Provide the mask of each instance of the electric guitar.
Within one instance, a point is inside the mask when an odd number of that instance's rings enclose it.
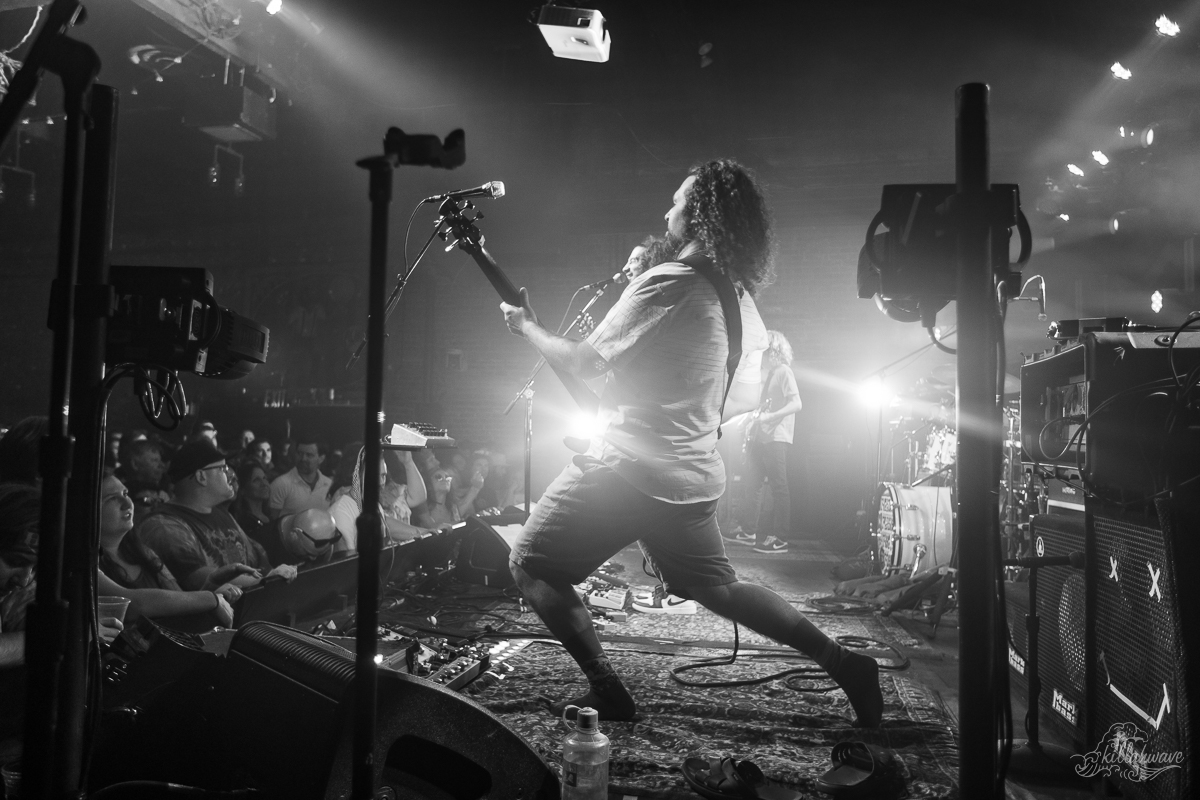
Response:
[[[771,399],[767,398],[763,402],[762,406],[754,411],[751,415],[746,424],[745,433],[742,450],[745,455],[748,451],[750,446],[756,439],[758,433],[761,429],[763,433],[769,433],[774,426],[768,426],[760,422],[761,414],[768,413],[771,409]]]
[[[470,255],[505,303],[516,306],[522,306],[520,293],[484,247],[484,237],[475,224],[484,215],[476,209],[474,217],[465,216],[466,212],[476,208],[470,201],[447,198],[439,208],[438,235],[443,241],[448,242],[447,250],[457,247]],[[551,366],[569,393],[583,411],[594,415],[599,409],[599,400],[580,378]]]

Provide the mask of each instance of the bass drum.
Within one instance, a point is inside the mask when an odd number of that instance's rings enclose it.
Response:
[[[874,505],[874,519],[881,564],[885,572],[907,571],[912,574],[950,565],[954,549],[954,508],[950,487],[910,486],[892,483],[884,483],[879,486]]]

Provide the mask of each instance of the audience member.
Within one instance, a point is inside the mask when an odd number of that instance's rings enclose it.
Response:
[[[227,583],[210,590],[184,592],[175,578],[154,551],[141,543],[138,537],[130,534],[134,524],[134,504],[122,482],[114,476],[103,480],[101,492],[99,569],[102,583],[106,578],[120,588],[100,585],[100,593],[129,597],[132,602],[126,621],[142,616],[154,619],[184,614],[213,612],[219,624],[230,628],[233,623],[233,613],[230,604],[241,596],[241,589]]]
[[[242,465],[235,473],[238,485],[236,496],[229,507],[229,511],[244,532],[253,539],[261,544],[268,538],[267,530],[272,522],[266,505],[270,495],[270,483],[263,468],[255,460]]]
[[[324,445],[313,438],[298,440],[296,448],[296,467],[272,481],[268,507],[273,517],[296,513],[313,508],[328,511],[329,505],[327,498],[332,482],[329,477],[321,473],[319,468],[324,460]]]
[[[219,445],[217,439],[218,432],[214,424],[210,421],[203,421],[200,425],[194,438],[196,440],[203,438],[208,440],[219,450]]]
[[[231,582],[240,587],[256,584],[265,575],[277,575],[293,580],[297,571],[294,566],[284,565],[273,568],[263,548],[248,537],[230,514],[219,506],[235,496],[230,481],[230,469],[223,454],[205,437],[186,444],[175,454],[168,474],[174,483],[175,497],[172,502],[161,504],[137,525],[136,533],[144,543],[156,552],[185,589],[203,589],[220,567],[236,564],[245,565],[250,571],[233,578]]]
[[[438,467],[431,473],[430,480],[433,488],[418,518],[418,522],[422,527],[443,530],[460,521],[461,517],[451,498],[451,493],[453,486],[454,474],[452,468]]]
[[[253,431],[248,429],[243,430],[240,438],[239,449],[245,452],[256,439],[256,437]]]
[[[490,467],[485,476],[484,484],[475,500],[475,506],[480,511],[500,512],[523,501],[523,496],[516,497],[514,475],[509,469],[507,459],[504,453],[492,451],[486,454],[490,462]]]
[[[294,515],[288,515],[279,519],[276,529],[279,533],[279,543],[282,556],[290,560],[298,559],[305,562],[321,562],[330,560],[336,545],[343,537],[342,533],[338,530],[331,515],[327,512],[317,509],[310,509]]]
[[[44,416],[30,416],[12,426],[0,441],[0,482],[19,482],[40,487],[41,479],[39,468],[39,452],[41,441],[48,431],[48,418]]]
[[[135,512],[139,518],[156,505],[169,500],[170,496],[164,485],[166,467],[160,446],[151,440],[145,438],[128,443],[122,462],[116,473],[135,502]]]
[[[279,474],[272,458],[272,446],[270,441],[266,439],[256,439],[251,445],[249,449],[249,460],[254,461],[263,469],[268,481],[273,481]]]
[[[470,475],[469,482],[465,480],[453,482],[452,499],[460,518],[464,519],[477,513],[477,508],[482,509],[482,505],[477,504],[476,500],[483,486],[490,469],[490,462],[486,455],[477,452],[471,459],[467,472],[456,469],[456,475]]]
[[[407,483],[402,485],[404,489],[389,507],[379,506],[387,538],[393,541],[405,541],[435,532],[431,528],[412,525],[412,505],[418,505],[425,500],[423,496],[423,482],[410,453],[405,452],[401,458],[406,471]],[[357,519],[362,509],[362,483],[366,451],[364,447],[359,449],[349,490],[341,494],[331,506],[329,512],[342,538],[334,547],[338,552],[357,552]],[[380,490],[387,484],[387,462],[381,459],[380,468]]]

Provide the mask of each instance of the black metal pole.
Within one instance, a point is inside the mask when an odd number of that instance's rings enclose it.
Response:
[[[70,389],[72,410],[68,429],[77,446],[68,488],[63,551],[63,595],[69,607],[68,633],[60,686],[59,761],[55,770],[55,795],[73,796],[83,789],[90,736],[88,713],[93,712],[100,688],[98,680],[89,688],[89,666],[93,678],[98,675],[98,664],[89,659],[98,643],[93,637],[91,624],[95,610],[94,584],[99,544],[99,491],[105,450],[101,385],[103,380],[107,319],[111,303],[111,290],[108,284],[108,258],[113,206],[117,93],[111,86],[95,85],[89,93],[90,127],[87,134],[80,220],[79,253],[74,331],[73,371]]]
[[[60,35],[47,50],[47,66],[62,77],[66,118],[57,271],[52,291],[48,323],[53,335],[48,433],[41,443],[39,468],[42,482],[36,598],[28,612],[27,639],[28,704],[25,731],[23,794],[28,798],[49,800],[54,794],[55,775],[63,769],[65,753],[59,751],[60,680],[69,631],[67,599],[63,596],[63,555],[67,489],[73,457],[73,441],[69,432],[74,329],[75,292],[79,254],[80,216],[83,188],[85,106],[89,88],[100,68],[99,60],[92,48]]]
[[[374,746],[376,722],[377,666],[375,662],[378,614],[379,568],[382,541],[379,476],[382,451],[382,399],[385,343],[388,215],[392,192],[393,163],[387,156],[360,160],[357,165],[368,170],[371,213],[366,376],[366,408],[364,434],[365,453],[362,480],[362,509],[357,521],[359,562],[356,625],[356,668],[354,684],[354,728],[352,758],[352,799],[373,800],[375,789]]]
[[[994,544],[998,529],[998,502],[994,461],[1001,437],[996,410],[996,326],[989,204],[988,87],[984,84],[965,84],[956,90],[956,168],[959,220],[957,301],[958,335],[957,362],[958,455],[957,459],[960,592],[960,792],[963,797],[976,798],[995,796],[997,755],[994,696],[997,684],[995,649],[995,597],[996,569]]]

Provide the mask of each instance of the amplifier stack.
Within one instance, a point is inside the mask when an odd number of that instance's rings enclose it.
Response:
[[[1038,570],[1040,716],[1076,748],[1075,771],[1086,778],[1104,777],[1127,797],[1154,800],[1197,796],[1200,749],[1195,696],[1200,688],[1200,582],[1190,574],[1200,563],[1200,480],[1200,434],[1200,403],[1187,402],[1196,390],[1190,373],[1200,370],[1200,331],[1148,330],[1119,329],[1088,332],[1026,362],[1021,374],[1021,442],[1025,476],[1041,487],[1041,512],[1029,519],[1025,556],[1054,556],[1076,551],[1086,554],[1084,570],[1055,566]],[[1009,664],[1013,693],[1023,695],[1028,684],[1025,615],[1031,599],[1021,592],[1028,584],[1006,585],[1010,639]]]

